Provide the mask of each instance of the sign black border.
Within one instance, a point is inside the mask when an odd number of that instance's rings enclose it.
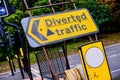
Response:
[[[82,58],[83,65],[85,69],[83,70],[85,70],[85,74],[86,74],[88,80],[90,80],[89,77],[86,67],[84,58],[82,50],[82,47],[87,45],[96,43],[100,42],[102,45],[102,49],[103,47],[105,57],[108,67],[108,68],[110,75],[111,80],[112,80],[112,78],[109,65],[108,62],[107,56],[104,48],[103,41],[93,41],[95,42],[91,42],[84,44],[80,45],[78,48],[81,53],[79,53],[81,57],[80,60]],[[85,76],[85,78],[86,78],[86,77]]]

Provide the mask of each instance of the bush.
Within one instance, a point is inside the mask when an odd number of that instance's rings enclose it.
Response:
[[[76,0],[76,5],[77,3],[78,8],[87,8],[90,12],[93,18],[97,24],[99,26],[104,23],[110,20],[110,11],[109,6],[105,5],[100,5],[96,3],[98,2],[94,1],[87,1],[81,0],[83,1],[78,1]]]
[[[120,30],[119,26],[120,24],[120,0],[97,0],[98,3],[104,5],[108,5],[110,9],[111,12],[110,17],[111,15],[111,20],[106,23],[102,24],[103,27],[104,25],[103,31],[110,33],[111,32],[119,32]]]
[[[0,61],[2,61],[6,60],[6,58],[7,54],[4,54],[1,48],[0,51]]]

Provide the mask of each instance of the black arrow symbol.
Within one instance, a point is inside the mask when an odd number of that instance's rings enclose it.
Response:
[[[48,29],[47,32],[47,36],[53,35],[54,33],[52,31]]]

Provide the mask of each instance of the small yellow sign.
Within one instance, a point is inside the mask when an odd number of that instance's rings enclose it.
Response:
[[[68,39],[70,39],[74,37],[79,37],[85,35],[87,35],[91,33],[97,33],[98,31],[98,29],[91,16],[88,10],[84,8],[83,9],[75,10],[67,12],[60,13],[56,14],[48,15],[37,17],[33,17],[30,19],[27,31],[27,34],[36,41],[41,44],[44,44],[53,42],[63,40],[61,41]]]
[[[106,56],[105,51],[104,49],[101,41],[97,41],[99,42],[95,42],[83,45],[79,47],[80,57],[80,58],[82,62],[82,64],[86,78],[86,80],[112,80],[111,77],[110,71],[107,60]]]

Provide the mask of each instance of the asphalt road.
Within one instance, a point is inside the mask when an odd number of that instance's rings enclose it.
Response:
[[[120,80],[120,42],[119,44],[115,44],[110,46],[105,47],[105,50],[106,52],[109,65],[111,74],[112,74],[112,80]],[[9,72],[4,73],[0,74],[0,80],[22,80],[22,78],[20,74],[19,69],[18,69],[15,75],[16,76],[11,76],[11,73]],[[71,68],[76,66],[77,65],[81,64],[80,63],[80,61],[79,54],[75,54],[75,55],[68,56],[69,62]],[[39,77],[40,77],[39,72],[37,65],[37,64],[33,65],[32,66],[32,72],[34,76]],[[27,78],[28,78],[27,74],[26,77]]]
[[[120,44],[115,44],[117,45],[114,45],[106,47],[106,50],[105,48],[107,55],[108,61],[110,68],[112,76],[113,79],[116,80],[120,80],[120,63],[119,65],[120,61]]]

